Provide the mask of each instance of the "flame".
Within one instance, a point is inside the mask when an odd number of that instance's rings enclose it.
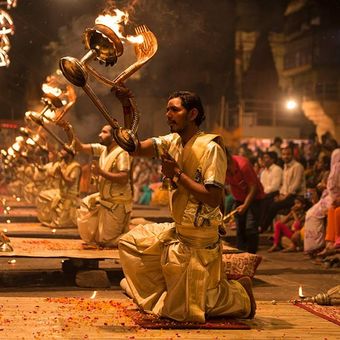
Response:
[[[96,24],[101,24],[106,26],[112,29],[116,34],[119,38],[124,38],[123,33],[123,25],[121,24],[126,24],[128,21],[128,14],[124,12],[117,9],[114,10],[116,14],[115,16],[108,15],[108,14],[104,15],[100,15],[96,18],[95,23]]]
[[[130,35],[129,35],[125,38],[130,42],[136,44],[142,44],[144,41],[144,37],[141,35],[134,36]]]
[[[300,284],[299,288],[298,292],[300,292],[298,294],[300,298],[304,298],[303,289],[302,291],[302,287]]]
[[[51,86],[46,83],[45,82],[42,86],[42,91],[47,94],[51,94],[57,97],[61,95],[62,94],[62,90],[57,87],[55,87]]]
[[[13,144],[12,147],[14,151],[19,152],[20,150],[20,144],[17,142]]]
[[[16,142],[20,143],[24,141],[24,138],[22,136],[18,136],[15,138]]]
[[[97,291],[94,291],[91,297],[90,298],[90,299],[94,299],[96,297],[97,293]]]
[[[37,140],[38,142],[40,138],[39,134],[36,134],[32,136],[33,141],[37,142]]]
[[[47,120],[53,120],[55,117],[55,112],[53,110],[47,109],[44,113],[44,118],[46,117]]]
[[[120,39],[127,40],[132,43],[135,44],[139,44],[143,43],[144,39],[142,35],[138,35],[136,36],[130,35],[124,36],[123,31],[123,25],[127,24],[129,20],[129,16],[127,12],[122,11],[118,9],[113,10],[115,11],[116,15],[111,15],[107,14],[98,16],[95,21],[95,24],[101,24],[106,26],[112,29]]]
[[[26,140],[26,143],[29,145],[33,145],[31,146],[35,145],[35,141],[33,139],[29,138]]]
[[[12,147],[10,147],[7,152],[10,156],[13,156],[14,155],[14,151]]]

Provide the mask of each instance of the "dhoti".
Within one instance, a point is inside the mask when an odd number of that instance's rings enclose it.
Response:
[[[79,234],[84,241],[88,243],[95,243],[110,247],[111,246],[117,246],[120,237],[129,230],[129,224],[132,207],[132,203],[116,203],[100,200],[99,194],[95,193],[84,198],[80,207],[77,211],[77,222]]]
[[[248,317],[251,309],[249,297],[242,285],[236,281],[228,281],[222,271],[222,257],[220,243],[218,242],[208,247],[202,248],[195,247],[181,241],[174,224],[166,223],[152,224],[138,226],[122,237],[119,242],[120,258],[129,289],[136,303],[145,310],[160,316],[167,317],[180,321],[205,322],[205,316],[219,316]]]

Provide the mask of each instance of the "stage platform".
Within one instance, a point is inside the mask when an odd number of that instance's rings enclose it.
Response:
[[[223,338],[243,340],[254,339],[339,339],[339,326],[310,313],[287,302],[274,304],[264,301],[257,301],[258,307],[256,316],[254,320],[241,320],[252,328],[248,330],[180,329],[165,330],[161,329],[155,330],[140,328],[127,311],[136,310],[136,306],[120,292],[110,292],[110,298],[96,298],[96,292],[88,291],[88,298],[80,297],[0,297],[1,314],[0,323],[0,336],[4,339],[178,339],[219,339]]]
[[[99,260],[110,259],[119,259],[118,249],[84,249],[82,240],[51,239],[33,238],[22,238],[12,237],[10,240],[10,244],[13,248],[13,252],[0,252],[0,257],[27,257],[50,258],[60,258],[93,259]]]
[[[47,238],[52,239],[58,238],[65,239],[80,239],[78,231],[76,227],[66,228],[62,228],[54,229],[43,225],[39,222],[18,223],[14,222],[15,223],[0,223],[0,231],[3,231],[9,237]]]
[[[0,223],[34,223],[38,222],[36,207],[34,206],[26,206],[24,205],[16,206],[6,205],[11,208],[0,214]],[[173,221],[171,217],[169,209],[165,207],[147,206],[135,205],[132,212],[131,217],[134,218],[143,218],[153,222],[159,222],[157,223],[167,222],[171,222]]]

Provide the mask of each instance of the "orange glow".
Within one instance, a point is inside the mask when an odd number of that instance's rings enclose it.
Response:
[[[300,298],[303,298],[304,296],[302,288],[302,286],[300,286],[299,289],[299,293],[298,293]]]
[[[127,24],[129,20],[129,16],[127,12],[124,12],[118,9],[113,10],[115,11],[116,15],[113,16],[108,14],[104,15],[100,15],[96,18],[95,23],[96,24],[101,24],[106,26],[113,30],[119,38],[123,40],[122,42],[124,42],[124,40],[128,40],[130,42],[134,44],[139,44],[143,43],[144,39],[142,35],[138,35],[136,36],[130,35],[124,36],[123,30],[124,32],[123,25]]]
[[[57,97],[61,95],[62,93],[61,89],[60,89],[56,87],[51,86],[46,83],[45,82],[42,86],[42,88],[43,92],[47,94],[51,94]]]

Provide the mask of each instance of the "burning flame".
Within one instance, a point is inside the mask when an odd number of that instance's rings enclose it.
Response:
[[[112,15],[105,14],[107,15],[100,15],[96,18],[95,23],[96,24],[101,24],[106,26],[112,29],[120,39],[124,40],[128,40],[130,42],[134,44],[139,44],[143,43],[144,39],[142,35],[138,35],[136,36],[130,35],[124,36],[123,31],[124,31],[122,26],[127,24],[129,20],[129,16],[127,12],[122,11],[118,9],[113,10],[115,11],[116,15],[112,16]]]
[[[47,120],[53,120],[55,117],[55,112],[53,110],[47,109],[44,113],[44,118],[46,117]]]
[[[62,94],[62,90],[56,87],[51,86],[46,83],[45,82],[42,86],[42,91],[47,94],[51,94],[57,97],[61,95]]]
[[[13,144],[12,147],[14,151],[19,152],[20,150],[20,144],[17,142]]]
[[[24,138],[22,136],[18,136],[15,138],[16,142],[20,143],[24,141]]]
[[[26,140],[26,143],[29,145],[33,145],[31,146],[35,145],[35,141],[33,139],[29,138]]]
[[[8,154],[11,156],[15,155],[14,154],[14,151],[12,147],[11,146],[8,150]]]
[[[303,293],[302,287],[300,284],[299,288],[298,292],[300,292],[298,294],[300,298],[304,298],[305,297]]]
[[[96,295],[97,295],[97,291],[94,291],[91,297],[89,298],[91,299],[95,299]]]

